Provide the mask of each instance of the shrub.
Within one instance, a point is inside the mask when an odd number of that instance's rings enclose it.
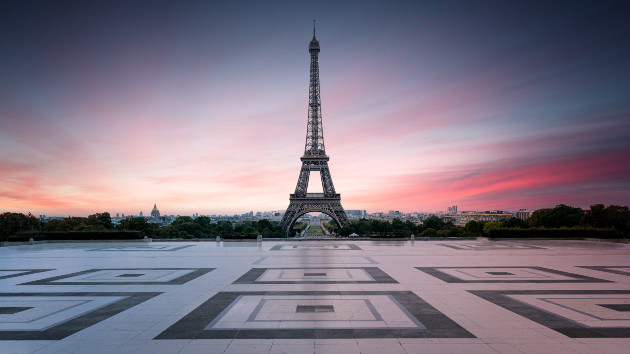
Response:
[[[431,228],[426,228],[420,235],[420,236],[425,237],[435,237],[437,236],[437,232],[435,229]]]
[[[235,234],[229,234],[227,235],[221,236],[222,239],[244,239],[242,240],[251,239],[253,240],[257,239],[257,235],[253,235]]]

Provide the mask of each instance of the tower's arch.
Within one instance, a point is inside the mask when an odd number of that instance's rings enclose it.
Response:
[[[295,214],[294,216],[288,225],[289,234],[290,233],[298,219],[304,215],[314,212],[319,212],[326,215],[330,217],[339,225],[341,225],[340,221],[337,216],[333,213],[326,211],[322,209],[323,210],[306,210],[302,211],[298,214]]]

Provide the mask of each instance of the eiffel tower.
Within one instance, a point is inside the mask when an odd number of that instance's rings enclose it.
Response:
[[[310,212],[320,212],[332,217],[342,227],[350,224],[340,201],[341,197],[335,191],[328,165],[329,158],[325,152],[322,122],[319,75],[318,55],[320,51],[319,43],[315,35],[315,25],[312,39],[309,44],[310,62],[310,76],[308,117],[306,139],[304,155],[300,158],[302,166],[294,194],[290,194],[290,203],[284,215],[280,225],[284,234],[289,236],[294,224],[299,217]],[[323,193],[307,193],[308,184],[311,171],[320,171]]]

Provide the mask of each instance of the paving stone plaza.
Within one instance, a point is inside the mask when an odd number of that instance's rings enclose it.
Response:
[[[630,349],[630,245],[587,241],[373,241],[341,240],[337,241],[51,243],[0,248],[0,352],[5,353],[355,353],[623,353]]]

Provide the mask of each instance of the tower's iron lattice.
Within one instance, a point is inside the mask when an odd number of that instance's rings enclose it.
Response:
[[[324,144],[321,109],[318,55],[321,50],[313,28],[313,37],[309,44],[310,62],[310,74],[308,120],[304,155],[300,158],[302,162],[302,166],[294,194],[290,194],[290,203],[280,224],[284,233],[288,236],[296,220],[301,216],[310,212],[321,212],[330,216],[342,227],[350,224],[340,201],[341,197],[335,191],[328,165],[329,158],[326,154]],[[311,171],[320,171],[323,193],[307,193],[308,184]]]

